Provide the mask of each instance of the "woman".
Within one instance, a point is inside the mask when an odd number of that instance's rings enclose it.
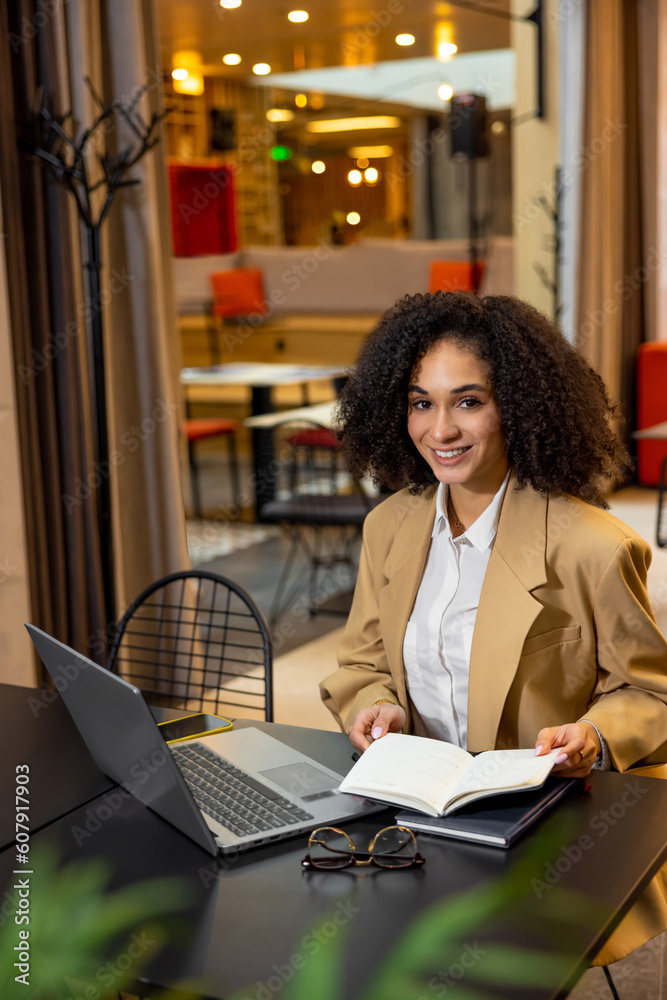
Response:
[[[341,401],[342,439],[351,470],[397,491],[367,518],[357,586],[339,657],[340,668],[321,684],[322,697],[358,750],[390,731],[412,732],[457,743],[472,751],[534,745],[539,755],[558,747],[557,773],[583,777],[595,766],[620,770],[667,761],[667,645],[654,620],[645,586],[650,547],[628,527],[606,512],[605,494],[622,478],[628,464],[627,453],[610,425],[614,415],[602,380],[542,314],[516,299],[439,293],[407,297],[387,313],[365,345]],[[605,948],[599,964],[619,958],[667,926],[667,902],[653,880],[648,908],[635,907]]]

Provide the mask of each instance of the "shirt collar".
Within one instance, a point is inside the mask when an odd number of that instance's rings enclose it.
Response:
[[[465,538],[482,553],[493,543],[496,534],[502,503],[508,484],[511,470],[508,470],[502,484],[489,505],[471,526],[462,534],[455,541]],[[448,486],[440,482],[436,496],[436,513],[432,537],[444,530],[451,538],[451,528],[447,514]]]

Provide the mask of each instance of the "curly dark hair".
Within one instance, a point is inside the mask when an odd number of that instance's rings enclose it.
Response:
[[[355,369],[343,391],[339,408],[342,444],[350,470],[359,477],[369,472],[376,483],[394,490],[408,485],[414,494],[436,480],[407,433],[408,386],[417,363],[442,340],[452,340],[490,366],[490,381],[501,416],[509,461],[515,469],[519,488],[529,483],[535,490],[573,496],[603,508],[609,507],[604,496],[631,469],[628,453],[611,425],[616,413],[601,377],[547,317],[527,303],[509,296],[475,297],[467,292],[439,292],[404,297],[384,315],[363,346]]]

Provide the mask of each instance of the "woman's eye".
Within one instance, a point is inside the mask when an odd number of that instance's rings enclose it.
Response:
[[[459,401],[459,405],[466,409],[471,409],[476,407],[482,405],[482,401],[474,397],[466,397]]]
[[[420,399],[411,400],[410,405],[412,409],[421,410],[427,409],[430,405],[429,399],[422,398]]]

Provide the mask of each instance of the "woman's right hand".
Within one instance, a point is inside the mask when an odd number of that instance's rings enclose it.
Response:
[[[400,732],[405,724],[405,711],[400,706],[385,702],[370,707],[359,712],[355,717],[349,732],[350,739],[355,748],[361,752],[365,751],[371,742],[382,737],[388,732]]]

